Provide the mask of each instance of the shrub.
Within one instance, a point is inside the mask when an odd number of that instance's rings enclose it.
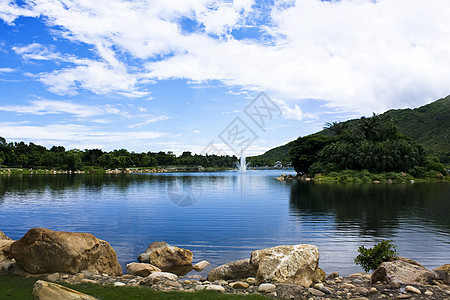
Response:
[[[354,259],[355,263],[359,265],[367,272],[371,270],[375,270],[383,262],[388,261],[392,258],[397,256],[398,254],[396,251],[396,246],[392,244],[392,240],[384,240],[379,243],[375,244],[373,248],[365,248],[363,245],[358,248],[359,255]]]

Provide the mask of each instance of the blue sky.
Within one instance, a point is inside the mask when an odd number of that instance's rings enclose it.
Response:
[[[0,1],[0,135],[10,141],[32,142],[46,146],[62,145],[69,149],[99,148],[106,150],[125,148],[131,151],[172,151],[178,154],[184,151],[202,152],[211,143],[222,153],[234,154],[220,135],[237,117],[254,132],[256,138],[246,150],[249,155],[258,154],[296,138],[320,130],[326,122],[343,120],[395,108],[417,107],[450,94],[450,3],[445,0],[420,1],[416,0],[355,0],[327,1],[311,0],[267,1],[247,0],[223,1],[201,0],[180,1],[62,0]],[[262,91],[279,111],[266,121],[263,127],[257,125],[244,111]]]

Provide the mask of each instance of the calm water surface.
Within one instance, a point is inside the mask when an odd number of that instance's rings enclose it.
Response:
[[[274,179],[281,171],[249,171],[245,174],[230,172],[117,175],[47,175],[0,176],[0,229],[13,239],[20,239],[30,227],[43,227],[55,230],[89,232],[109,242],[117,252],[119,261],[123,268],[145,250],[150,243],[163,240],[170,244],[190,249],[194,254],[194,262],[206,259],[213,265],[203,273],[220,264],[249,257],[251,251],[284,244],[316,244],[320,251],[320,265],[327,273],[337,271],[344,276],[362,270],[352,262],[360,245],[370,246],[382,239],[392,239],[401,255],[417,260],[427,267],[432,268],[450,262],[450,184],[337,185],[291,182],[280,182]]]

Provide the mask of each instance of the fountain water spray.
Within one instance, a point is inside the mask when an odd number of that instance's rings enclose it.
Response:
[[[248,167],[249,163],[246,163],[246,158],[244,153],[242,150],[241,154],[240,161],[236,162],[236,165],[239,171],[241,172],[245,172],[247,169],[247,165]]]

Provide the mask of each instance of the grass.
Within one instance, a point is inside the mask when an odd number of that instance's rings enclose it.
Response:
[[[63,284],[63,285],[83,293],[91,295],[102,300],[114,300],[119,299],[123,300],[134,299],[146,299],[167,300],[171,299],[192,300],[200,299],[209,300],[217,299],[222,300],[240,299],[251,300],[263,300],[269,298],[259,295],[246,295],[246,296],[227,294],[219,294],[215,292],[207,291],[200,291],[192,293],[188,292],[156,292],[145,286],[132,287],[128,286],[120,287],[115,287],[111,285],[83,284],[75,285]],[[33,284],[40,278],[28,278],[12,275],[0,275],[0,300],[8,299],[11,300],[33,300],[32,294]]]

